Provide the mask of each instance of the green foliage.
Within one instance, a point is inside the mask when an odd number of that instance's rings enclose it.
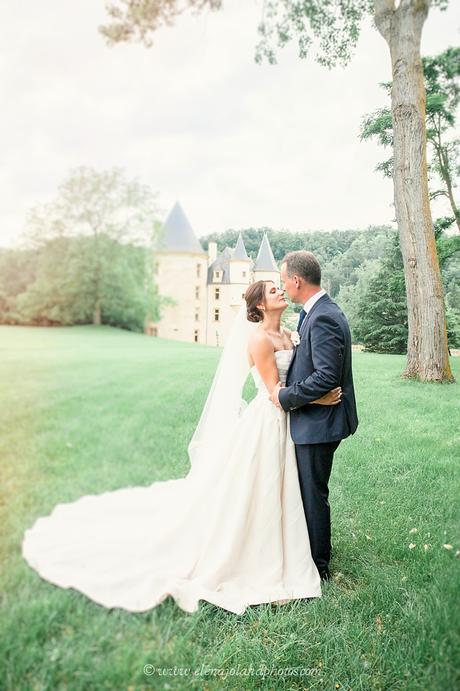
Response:
[[[59,236],[37,245],[36,250],[0,250],[0,323],[43,324],[81,324],[93,321],[96,295],[100,296],[101,322],[140,330],[147,313],[156,321],[162,306],[153,281],[153,260],[147,249],[127,243],[121,243],[102,232],[96,237],[88,235]],[[255,260],[263,235],[267,231],[276,258],[279,263],[287,252],[297,249],[308,249],[316,254],[322,264],[324,285],[334,297],[343,285],[356,285],[361,265],[381,256],[395,232],[390,227],[371,227],[365,231],[342,231],[302,233],[264,229],[247,229],[242,232],[249,255]],[[210,235],[202,240],[204,247],[211,240],[215,240],[220,250],[236,244],[238,230],[229,230],[224,233]]]
[[[256,50],[256,61],[261,62],[265,57],[271,64],[276,63],[276,47],[283,47],[292,40],[297,40],[300,58],[306,58],[312,46],[316,47],[316,58],[319,63],[330,68],[336,64],[347,64],[358,41],[361,22],[369,15],[375,17],[376,5],[374,0],[288,0],[264,0],[263,13],[258,29],[261,38]],[[162,27],[171,25],[183,12],[186,7],[198,12],[206,9],[217,10],[223,6],[223,0],[133,0],[114,0],[105,6],[109,17],[109,23],[98,28],[110,45],[128,41],[141,41],[147,48],[153,44],[151,35]],[[432,0],[431,4],[443,10],[447,8],[448,0]]]
[[[360,139],[364,140],[375,138],[382,147],[393,147],[393,132],[391,112],[389,108],[381,108],[371,114],[364,116],[361,126]],[[385,177],[392,177],[393,169],[393,156],[391,158],[379,163],[376,167],[376,171],[382,172]]]
[[[0,249],[0,323],[5,323],[12,324],[21,323],[21,318],[16,309],[16,297],[27,290],[27,286],[34,282],[36,274],[35,252],[31,250]]]
[[[117,168],[106,171],[97,171],[87,167],[80,167],[71,171],[59,188],[55,201],[32,209],[28,216],[25,240],[33,249],[0,252],[0,323],[57,325],[80,324],[91,322],[111,324],[134,330],[142,330],[146,317],[158,317],[160,302],[153,281],[153,258],[150,249],[158,229],[154,194],[136,180],[128,181],[122,170]]]
[[[435,56],[427,56],[422,58],[427,96],[427,112],[431,119],[436,115],[442,115],[443,125],[453,127],[455,123],[455,113],[460,101],[460,85],[458,79],[460,75],[460,47],[449,47],[443,52]]]
[[[94,274],[92,266],[95,261],[92,237],[63,238],[50,240],[34,251],[30,250],[0,251],[0,270],[4,265],[8,270],[0,272],[0,323],[9,324],[57,325],[83,324],[93,321],[94,299]],[[151,253],[145,248],[117,242],[101,234],[99,239],[98,272],[103,323],[142,332],[147,314],[157,316],[158,302],[153,282]],[[22,270],[21,281],[16,280],[18,268]]]
[[[95,283],[95,275],[98,279],[102,322],[141,332],[147,318],[157,321],[162,307],[153,279],[153,260],[149,250],[129,243],[122,244],[102,234],[98,239],[98,254],[94,254],[93,238],[86,236],[53,238],[34,250],[0,250],[0,324],[64,325],[89,323],[93,320]],[[386,226],[376,226],[363,230],[299,233],[261,229],[247,229],[242,232],[248,253],[255,260],[264,231],[268,234],[276,260],[280,262],[287,252],[296,249],[307,249],[314,252],[322,264],[323,285],[347,314],[355,341],[365,343],[369,349],[386,352],[404,352],[405,346],[401,340],[405,327],[405,294],[402,265],[397,244],[396,231]],[[444,224],[441,219],[436,231],[438,249],[445,287],[449,340],[451,347],[457,347],[459,335],[460,303],[458,299],[460,268],[460,238],[443,233]],[[207,236],[201,240],[205,248],[211,240],[216,241],[220,250],[235,245],[239,231],[229,230],[224,233]],[[296,327],[297,317],[293,310],[284,317],[291,327]],[[396,278],[386,284],[385,272],[396,272]]]
[[[446,324],[449,346],[452,348],[460,348],[460,304],[458,301],[458,295],[457,293],[455,305],[451,305],[450,300],[446,303]]]
[[[313,252],[322,263],[322,284],[343,309],[349,320],[354,342],[363,344],[367,350],[374,352],[393,353],[405,353],[407,345],[407,307],[403,266],[397,232],[388,226],[375,226],[363,231],[342,231],[299,233],[291,233],[287,231],[273,231],[267,228],[242,230],[242,234],[249,255],[255,260],[264,231],[267,233],[276,260],[280,262],[288,251],[306,249]],[[441,268],[446,277],[445,288],[449,345],[456,348],[460,337],[458,322],[460,318],[460,304],[456,298],[459,288],[460,266],[455,272],[457,258],[460,262],[460,237],[446,235],[443,231],[451,225],[451,219],[439,219],[436,225],[437,245]],[[238,230],[229,230],[222,234],[211,234],[202,239],[202,243],[207,249],[209,241],[215,241],[220,252],[227,246],[234,247],[238,236]],[[295,314],[286,313],[285,321],[293,328],[297,320]]]
[[[453,194],[453,188],[460,173],[459,159],[460,155],[460,139],[446,140],[446,134],[455,127],[457,109],[460,102],[460,48],[451,47],[436,56],[422,57],[426,95],[426,126],[427,138],[432,154],[429,163],[430,185],[430,197],[433,199],[442,195],[448,199],[452,209],[452,216],[449,220],[449,225],[456,222],[460,231],[460,215]],[[385,148],[393,146],[393,130],[391,110],[385,107],[363,117],[360,135],[361,140],[374,139]],[[393,156],[377,165],[376,170],[382,172],[384,176],[391,177],[393,168]],[[391,82],[381,84],[389,97],[391,90]]]
[[[149,251],[144,248],[129,245],[125,246],[114,243],[112,247],[112,255],[110,264],[105,274],[102,286],[103,301],[102,316],[102,322],[114,326],[119,326],[135,331],[142,331],[148,314],[153,318],[158,318],[159,305],[152,275],[152,259]]]
[[[257,229],[253,228],[243,229],[241,231],[231,229],[221,233],[213,233],[201,238],[202,245],[206,250],[210,241],[215,241],[219,252],[228,247],[234,247],[240,231],[249,256],[255,261],[264,233],[267,234],[276,261],[280,262],[287,253],[294,250],[307,249],[313,252],[323,261],[327,261],[348,247],[360,231],[342,231],[322,232],[318,231],[309,233],[282,231],[275,231],[266,227]]]
[[[355,333],[360,321],[361,309],[360,305],[368,291],[370,281],[374,278],[381,266],[381,262],[378,258],[365,261],[355,272],[356,283],[352,284],[343,284],[338,294],[335,299],[346,315],[350,325],[354,342],[358,342],[357,334]]]
[[[443,268],[449,260],[460,253],[460,236],[453,236],[444,234],[438,224],[438,226],[435,232],[438,256],[441,267]],[[449,223],[450,226],[450,219],[448,219]]]
[[[84,323],[91,321],[91,288],[89,284],[87,266],[91,256],[88,238],[56,238],[41,246],[33,257],[35,268],[35,279],[16,296],[16,309],[21,323],[42,325]]]
[[[444,259],[443,268],[443,277],[444,289],[446,297],[446,318],[449,343],[452,347],[460,348],[460,247],[460,237],[450,237],[448,239],[451,250],[448,257]],[[453,249],[456,245],[457,249]],[[456,241],[455,243],[450,241]]]
[[[403,266],[397,232],[388,226],[376,226],[360,231],[341,231],[301,233],[292,233],[288,231],[274,231],[268,228],[242,230],[242,234],[248,254],[255,260],[264,232],[268,235],[275,259],[280,262],[288,251],[303,249],[311,250],[318,258],[322,266],[322,284],[343,309],[349,320],[354,342],[364,344],[367,350],[374,352],[393,353],[405,353],[407,345],[407,307]],[[460,292],[460,237],[445,235],[452,222],[451,218],[441,218],[436,222],[435,231],[439,259],[445,287],[448,338],[451,347],[457,347],[460,337],[459,323],[460,317],[460,302],[457,297]],[[221,234],[214,233],[201,239],[203,246],[207,249],[209,241],[216,241],[219,250],[235,246],[239,231],[229,230]],[[285,313],[285,321],[291,327],[295,327],[297,320],[295,313]]]
[[[380,259],[363,263],[358,270],[356,284],[343,285],[337,297],[337,301],[348,316],[354,341],[363,344],[368,352],[405,353],[407,345],[407,305],[403,264],[397,235]],[[440,231],[437,238],[438,253],[443,277],[446,300],[446,315],[448,339],[450,347],[458,347],[460,340],[460,237],[448,237]]]
[[[354,325],[353,331],[355,338],[365,346],[366,350],[373,352],[392,353],[406,353],[408,331],[407,322],[407,307],[402,256],[400,251],[398,238],[394,238],[392,247],[383,260],[379,269],[369,282],[366,289],[361,293],[357,308],[358,318]]]
[[[120,167],[99,171],[89,167],[81,166],[71,170],[59,187],[56,198],[50,203],[35,207],[28,214],[25,236],[26,243],[38,246],[44,242],[57,237],[73,237],[79,235],[89,235],[96,239],[101,233],[120,242],[130,242],[144,245],[152,242],[156,212],[155,196],[147,186],[141,184],[137,179],[128,180]]]
[[[459,140],[446,141],[446,134],[455,124],[455,118],[460,99],[460,48],[450,48],[435,56],[422,58],[426,92],[427,141],[431,147],[432,155],[430,165],[430,195],[432,199],[441,196],[448,198],[453,216],[440,218],[434,221],[434,230],[445,289],[446,321],[449,345],[456,348],[460,342],[460,304],[456,298],[460,273],[451,277],[449,267],[456,263],[454,257],[459,256],[460,237],[445,235],[446,231],[455,223],[460,231],[460,216],[453,192],[460,169],[458,165]],[[407,331],[406,304],[403,277],[403,265],[396,247],[385,259],[374,280],[360,292],[359,310],[353,310],[352,327],[355,338],[363,342],[368,350],[383,352],[405,352],[406,346],[404,342]],[[393,129],[390,108],[384,108],[364,117],[361,129],[361,139],[375,138],[383,147],[393,147]],[[377,169],[387,176],[392,176],[393,159],[391,158],[378,164]],[[391,83],[381,85],[389,95],[391,88]],[[392,280],[385,281],[389,274]],[[441,182],[440,188],[435,175]],[[394,293],[391,297],[390,285]]]
[[[395,233],[390,226],[371,226],[366,230],[296,232],[284,231],[275,231],[268,228],[256,229],[252,228],[241,230],[243,238],[249,256],[255,261],[264,232],[266,232],[272,248],[275,259],[279,263],[289,251],[305,249],[315,253],[322,266],[323,283],[333,298],[337,295],[342,285],[356,284],[357,280],[356,272],[363,262],[381,257]],[[200,239],[206,250],[210,241],[216,242],[219,250],[235,246],[239,231],[229,230],[223,233],[214,233]]]
[[[109,45],[124,41],[140,41],[147,47],[152,46],[151,34],[163,26],[169,26],[183,11],[183,3],[179,0],[114,0],[116,1],[107,3],[106,8],[110,20],[109,24],[99,27],[99,31],[106,39]],[[222,0],[187,0],[188,6],[195,10],[210,9],[219,9],[222,5]]]
[[[264,6],[264,14],[258,30],[261,37],[256,53],[256,61],[260,63],[264,57],[271,63],[276,63],[275,51],[276,47],[282,48],[293,39],[297,39],[299,58],[306,58],[313,44],[317,47],[316,58],[319,63],[330,68],[338,63],[345,65],[349,62],[359,37],[361,23],[364,17],[372,12],[373,4],[372,0],[356,0],[344,3],[340,0],[330,0],[326,2],[299,2],[292,0],[267,0]]]
[[[342,286],[352,286],[357,284],[362,267],[375,265],[375,261],[383,256],[389,247],[395,234],[394,230],[389,227],[383,227],[374,226],[356,236],[348,248],[337,254],[328,262],[324,266],[322,271],[323,283],[332,297],[336,298]]]

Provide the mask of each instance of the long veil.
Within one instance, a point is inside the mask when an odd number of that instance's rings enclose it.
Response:
[[[210,464],[216,465],[221,458],[225,458],[225,451],[231,443],[233,432],[245,403],[242,399],[242,391],[250,369],[247,354],[248,338],[258,325],[247,320],[246,305],[243,304],[236,316],[233,323],[219,362],[211,387],[198,424],[188,447],[188,451],[191,464],[191,472],[201,471]]]

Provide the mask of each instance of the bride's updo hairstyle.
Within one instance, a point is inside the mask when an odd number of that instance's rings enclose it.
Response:
[[[265,285],[267,281],[259,280],[252,284],[248,287],[244,296],[247,306],[247,317],[248,321],[257,323],[262,321],[264,317],[264,312],[257,306],[261,304],[265,304]]]

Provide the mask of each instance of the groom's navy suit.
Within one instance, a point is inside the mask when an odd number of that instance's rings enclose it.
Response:
[[[279,391],[279,400],[283,409],[290,414],[291,435],[295,444],[300,485],[305,512],[313,559],[320,573],[328,569],[331,546],[330,509],[328,501],[328,483],[332,467],[333,455],[340,441],[356,431],[358,422],[352,374],[351,337],[347,320],[340,307],[325,293],[313,305],[301,324],[300,331],[301,340],[294,353],[287,375],[286,386]],[[337,386],[342,387],[342,402],[334,406],[309,404]]]

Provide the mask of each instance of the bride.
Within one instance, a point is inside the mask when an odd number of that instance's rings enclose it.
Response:
[[[185,612],[195,612],[201,599],[240,615],[250,605],[321,596],[320,576],[312,559],[298,479],[295,453],[286,413],[272,405],[268,395],[279,381],[284,384],[293,349],[289,332],[281,327],[281,316],[287,305],[283,292],[270,281],[257,281],[245,293],[246,306],[235,319],[205,405],[189,447],[191,469],[185,478],[84,496],[74,502],[58,504],[49,516],[40,518],[24,533],[22,556],[41,577],[59,587],[76,589],[101,606],[139,612],[153,608],[170,595]],[[241,399],[242,390],[250,370],[258,392],[248,406]],[[313,404],[334,405],[340,401],[340,390],[334,390]]]

